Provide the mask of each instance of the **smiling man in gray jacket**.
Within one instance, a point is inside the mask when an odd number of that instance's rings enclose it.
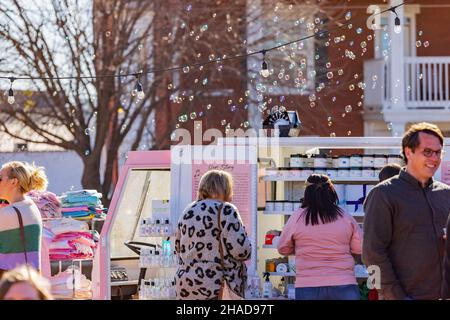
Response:
[[[443,135],[437,126],[427,123],[420,123],[412,126],[405,134],[402,141],[402,152],[407,165],[398,175],[379,184],[369,193],[364,205],[365,215],[363,249],[363,261],[367,266],[374,265],[379,267],[381,272],[381,291],[385,299],[441,299],[441,288],[443,280],[444,230],[450,210],[450,187],[432,179],[441,162],[443,143]]]

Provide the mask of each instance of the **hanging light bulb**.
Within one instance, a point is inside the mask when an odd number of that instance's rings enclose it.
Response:
[[[268,69],[268,65],[265,59],[265,53],[267,52],[263,51],[262,54],[263,52],[263,58],[262,67],[260,72],[261,76],[265,77],[266,79],[270,74],[270,73]]]
[[[13,78],[9,78],[10,82],[10,88],[8,92],[8,97],[7,102],[12,105],[13,104],[15,103],[15,99],[14,94],[12,87],[12,85],[15,79]]]
[[[134,94],[131,95],[136,95],[138,99],[142,99],[141,100],[145,98],[145,94],[143,90],[142,83],[141,83],[138,75],[137,74],[135,75],[137,80],[134,91]]]
[[[394,31],[396,34],[400,34],[402,30],[401,23],[401,21],[399,17],[398,16],[397,12],[395,11],[396,7],[393,7],[389,9],[391,10],[389,11],[393,12],[396,16],[394,22]]]
[[[395,21],[394,32],[398,34],[401,33],[402,30],[400,18],[397,16],[395,19]]]

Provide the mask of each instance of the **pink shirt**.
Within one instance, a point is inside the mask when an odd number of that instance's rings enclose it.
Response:
[[[295,254],[296,272],[296,287],[312,287],[357,284],[354,272],[354,259],[351,254],[361,254],[362,250],[362,232],[356,221],[350,214],[343,212],[343,216],[331,223],[306,226],[304,216],[300,217],[305,209],[298,209],[290,218],[285,226],[278,243],[278,252],[282,255],[291,255]]]

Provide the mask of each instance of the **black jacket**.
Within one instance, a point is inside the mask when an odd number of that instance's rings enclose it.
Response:
[[[381,291],[386,299],[394,299],[399,300],[407,298],[418,299],[440,299],[443,279],[444,231],[450,210],[450,187],[437,181],[430,180],[426,187],[422,187],[418,181],[403,169],[399,175],[377,185],[368,195],[364,205],[365,212],[363,250],[363,260],[367,266],[373,265],[379,266],[381,273]]]
[[[444,269],[442,298],[446,299],[450,299],[450,214],[449,216],[446,229],[447,231],[447,235],[445,251]]]

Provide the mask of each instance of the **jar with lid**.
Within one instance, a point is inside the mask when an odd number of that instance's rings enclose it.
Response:
[[[363,167],[362,170],[362,177],[364,178],[373,179],[375,177],[375,173],[374,168],[370,167]]]
[[[362,155],[362,166],[364,167],[368,167],[373,168],[374,164],[374,156],[372,155]]]
[[[304,158],[302,155],[298,154],[294,154],[290,156],[290,167],[294,168],[303,167],[304,165]]]
[[[273,202],[274,204],[274,211],[276,212],[280,212],[284,211],[284,201],[275,201]]]
[[[307,179],[310,175],[314,173],[313,169],[309,168],[302,168],[301,175],[302,179]]]
[[[266,201],[265,211],[269,212],[273,212],[274,210],[274,202],[272,201]]]
[[[326,174],[326,170],[328,169],[324,168],[320,167],[320,168],[318,167],[316,168],[314,168],[314,173],[317,174],[321,174],[325,175]]]
[[[313,159],[314,163],[314,168],[326,168],[328,165],[328,159],[326,155],[320,154],[319,155],[315,155]]]
[[[402,165],[402,156],[398,155],[388,155],[387,162],[389,164],[395,164]]]
[[[362,167],[362,163],[363,159],[362,156],[363,155],[355,154],[350,157],[350,167]]]
[[[374,157],[374,167],[377,168],[383,168],[387,163],[387,156],[383,154],[384,155],[379,154],[375,154]]]
[[[332,167],[334,168],[338,168],[339,166],[340,160],[339,162],[339,157],[337,156],[333,156],[332,159]]]
[[[294,210],[294,206],[292,201],[285,201],[284,204],[284,211],[292,211]]]
[[[352,167],[350,168],[350,172],[349,174],[350,178],[361,178],[362,176],[362,167]]]
[[[341,179],[345,178],[349,178],[350,174],[350,168],[338,168],[338,178]]]
[[[336,168],[327,168],[326,170],[326,174],[330,179],[334,179],[338,177],[338,169]]]
[[[304,159],[303,159],[305,167],[312,168],[314,168],[314,158],[312,157],[308,157],[306,154]]]
[[[346,156],[339,156],[339,161],[338,168],[349,168],[350,166],[350,157]]]

